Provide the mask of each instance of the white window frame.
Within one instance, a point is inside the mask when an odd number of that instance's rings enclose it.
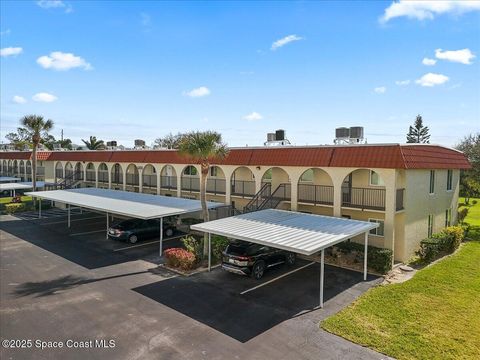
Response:
[[[447,181],[446,190],[449,192],[453,191],[453,170],[449,169],[447,171]]]
[[[385,229],[385,220],[383,219],[369,218],[368,221],[370,222],[379,223],[383,223],[383,234],[381,234],[381,235],[377,233],[379,228],[380,227],[375,228],[371,230],[370,229],[369,235],[371,236],[382,237],[386,236],[384,235]],[[372,231],[375,231],[375,233],[370,232]]]
[[[434,224],[434,216],[433,214],[429,214],[427,220],[427,237],[430,238],[431,238],[433,234]]]
[[[451,226],[452,222],[452,208],[447,208],[445,212],[445,227],[447,227]]]
[[[369,185],[372,186],[381,187],[385,187],[385,184],[379,173],[373,170],[370,170],[369,173]],[[372,183],[372,173],[373,173],[377,174],[379,182],[379,184],[376,184]]]
[[[432,195],[435,193],[435,170],[430,170],[429,181],[429,194]]]

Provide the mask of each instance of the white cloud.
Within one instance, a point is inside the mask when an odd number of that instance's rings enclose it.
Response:
[[[91,70],[92,68],[91,64],[87,63],[82,57],[73,55],[72,53],[65,53],[58,51],[50,53],[49,57],[48,55],[42,56],[37,59],[37,63],[41,66],[46,69],[52,69],[56,70],[65,71],[74,68],[82,68],[85,70]]]
[[[448,81],[449,81],[449,77],[442,74],[431,73],[427,73],[420,78],[415,81],[418,84],[425,87],[431,87],[442,84]]]
[[[393,1],[390,6],[386,8],[384,13],[379,22],[385,23],[394,18],[404,16],[408,18],[422,20],[428,19],[431,20],[437,15],[448,13],[459,14],[471,11],[476,11],[480,10],[480,1],[474,0],[433,0],[427,1],[405,0]]]
[[[411,81],[409,80],[402,80],[398,81],[395,81],[395,84],[399,86],[404,86],[409,85]]]
[[[1,31],[0,34],[0,36],[8,35],[12,32],[11,31],[10,29],[6,29],[5,31]]]
[[[203,86],[201,86],[201,87],[193,89],[192,90],[183,92],[183,95],[191,97],[202,97],[210,95],[211,92],[210,91],[207,87]]]
[[[256,112],[253,112],[249,114],[245,116],[244,115],[244,119],[248,121],[257,121],[263,119],[263,116],[260,114]]]
[[[387,88],[384,86],[380,86],[382,87],[378,87],[374,88],[374,92],[378,94],[384,94],[386,92]]]
[[[428,58],[424,58],[422,61],[422,64],[428,66],[432,66],[436,64],[437,60]]]
[[[271,50],[275,50],[286,45],[291,42],[302,40],[303,38],[296,35],[289,35],[272,43],[271,48]]]
[[[16,95],[14,97],[13,95],[12,101],[18,104],[23,104],[27,102],[27,101],[24,97]]]
[[[472,64],[472,61],[476,56],[467,48],[463,49],[454,51],[442,51],[442,49],[437,49],[435,50],[435,54],[436,58],[453,62],[456,62],[464,64]]]
[[[0,55],[1,57],[14,56],[21,54],[23,51],[24,50],[20,47],[9,47],[5,48],[2,48],[0,51]]]
[[[66,13],[69,13],[73,11],[73,9],[71,5],[60,0],[40,0],[36,2],[38,6],[44,9],[64,9]]]
[[[56,101],[59,98],[54,95],[48,93],[42,92],[43,93],[38,93],[33,96],[32,99],[37,102],[43,102],[48,103]]]

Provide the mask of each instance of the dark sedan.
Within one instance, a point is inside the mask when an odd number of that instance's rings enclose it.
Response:
[[[265,270],[271,267],[282,264],[292,265],[295,263],[296,257],[295,253],[288,252],[283,250],[272,248],[266,246],[243,241],[232,241],[227,247],[223,255],[222,268],[227,271],[243,275],[249,275],[258,280],[264,275]]]
[[[108,235],[111,239],[127,241],[133,244],[140,240],[156,237],[159,237],[160,221],[157,219],[144,220],[140,219],[129,219],[116,224],[112,226],[108,229]],[[176,228],[173,220],[164,219],[163,224],[163,232],[164,236],[169,237],[173,235]]]

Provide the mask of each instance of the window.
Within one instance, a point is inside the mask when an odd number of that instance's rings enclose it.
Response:
[[[447,191],[448,191],[452,190],[453,174],[453,170],[447,170]]]
[[[187,166],[184,171],[183,174],[186,175],[194,176],[197,175],[197,169],[193,166]]]
[[[435,170],[431,170],[430,172],[430,176],[429,193],[432,194],[433,194],[435,189]]]
[[[369,219],[369,222],[376,223],[380,224],[379,225],[377,228],[370,230],[370,234],[373,235],[380,236],[384,236],[384,220],[376,219]]]
[[[210,167],[210,176],[213,177],[217,177],[218,169],[218,167]]]
[[[372,170],[370,172],[370,185],[375,186],[383,186],[385,185],[383,180],[380,176],[379,174]]]
[[[265,173],[262,180],[264,182],[271,182],[272,178],[272,169],[268,169]]]
[[[428,215],[428,222],[427,237],[430,238],[432,237],[433,231],[434,216],[432,215]]]
[[[452,209],[450,208],[445,211],[445,227],[447,227],[451,225]]]
[[[302,182],[313,182],[314,174],[314,173],[313,169],[308,169],[301,175],[300,180]]]

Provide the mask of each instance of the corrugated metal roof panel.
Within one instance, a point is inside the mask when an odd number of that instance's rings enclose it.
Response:
[[[354,220],[273,209],[267,209],[190,226],[195,230],[219,235],[260,244],[306,255],[311,255],[335,244],[371,230],[380,226],[376,223]]]

